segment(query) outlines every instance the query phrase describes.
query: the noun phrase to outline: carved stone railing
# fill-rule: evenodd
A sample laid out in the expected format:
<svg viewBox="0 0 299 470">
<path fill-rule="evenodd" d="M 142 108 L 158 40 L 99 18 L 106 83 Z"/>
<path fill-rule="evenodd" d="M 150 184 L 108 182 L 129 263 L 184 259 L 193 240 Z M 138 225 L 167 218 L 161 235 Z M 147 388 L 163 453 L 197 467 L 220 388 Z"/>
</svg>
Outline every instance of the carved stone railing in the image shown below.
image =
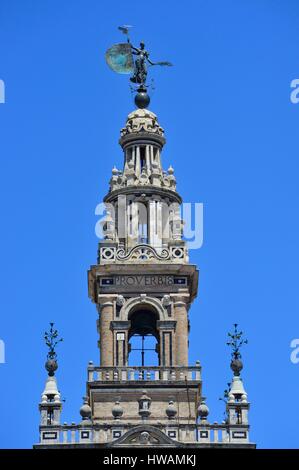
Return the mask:
<svg viewBox="0 0 299 470">
<path fill-rule="evenodd" d="M 77 424 L 73 423 L 69 425 L 65 423 L 63 425 L 57 426 L 40 426 L 40 445 L 54 445 L 77 444 L 99 442 L 97 434 L 98 430 L 95 429 L 94 426 L 90 425 L 87 427 Z"/>
<path fill-rule="evenodd" d="M 188 262 L 188 254 L 185 246 L 171 246 L 168 248 L 155 248 L 147 244 L 137 244 L 137 245 L 127 250 L 113 246 L 100 246 L 98 262 L 102 264 L 114 262 L 115 263 L 134 263 L 138 262 L 142 263 L 155 261 L 165 263 L 184 263 Z"/>
<path fill-rule="evenodd" d="M 88 382 L 93 382 L 97 381 L 102 382 L 109 382 L 114 381 L 118 382 L 143 381 L 155 382 L 172 381 L 201 381 L 201 373 L 200 375 L 201 367 L 199 366 L 177 367 L 133 367 L 101 367 L 90 365 L 88 367 Z"/>
<path fill-rule="evenodd" d="M 65 423 L 59 426 L 40 426 L 40 443 L 34 447 L 54 445 L 59 446 L 73 445 L 104 444 L 112 441 L 120 437 L 128 431 L 130 426 L 122 424 L 120 419 L 116 423 L 99 425 L 100 424 L 90 424 L 85 426 L 82 424 L 73 424 L 69 425 Z M 249 444 L 248 426 L 239 426 L 239 430 L 234 426 L 230 426 L 226 424 L 211 423 L 182 425 L 178 423 L 171 422 L 171 428 L 177 436 L 173 439 L 178 442 L 205 446 L 216 445 L 228 445 Z M 166 434 L 169 430 L 169 425 L 165 424 L 161 424 L 157 427 Z"/>
</svg>

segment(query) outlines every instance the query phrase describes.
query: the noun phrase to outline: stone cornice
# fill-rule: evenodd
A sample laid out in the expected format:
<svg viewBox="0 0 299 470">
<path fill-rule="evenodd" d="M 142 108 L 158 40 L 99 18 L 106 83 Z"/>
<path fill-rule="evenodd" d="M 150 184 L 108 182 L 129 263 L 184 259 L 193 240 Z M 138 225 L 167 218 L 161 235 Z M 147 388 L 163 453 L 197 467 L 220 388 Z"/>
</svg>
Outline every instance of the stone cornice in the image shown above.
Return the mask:
<svg viewBox="0 0 299 470">
<path fill-rule="evenodd" d="M 166 196 L 172 201 L 176 202 L 180 204 L 182 203 L 182 199 L 180 195 L 175 191 L 160 187 L 152 185 L 146 186 L 129 186 L 112 191 L 104 197 L 104 202 L 111 202 L 115 200 L 119 195 L 129 195 L 127 196 L 134 195 L 139 196 L 143 194 L 147 196 L 160 196 L 164 200 Z"/>
<path fill-rule="evenodd" d="M 130 321 L 126 321 L 116 320 L 111 322 L 111 329 L 114 330 L 128 330 L 130 327 L 131 322 Z"/>
<path fill-rule="evenodd" d="M 153 142 L 159 145 L 159 147 L 164 147 L 162 146 L 166 144 L 166 139 L 162 136 L 157 133 L 143 132 L 140 132 L 136 133 L 129 133 L 123 136 L 119 139 L 119 143 L 122 147 L 124 149 L 128 146 L 135 143 L 135 142 L 139 144 L 152 144 Z"/>
</svg>

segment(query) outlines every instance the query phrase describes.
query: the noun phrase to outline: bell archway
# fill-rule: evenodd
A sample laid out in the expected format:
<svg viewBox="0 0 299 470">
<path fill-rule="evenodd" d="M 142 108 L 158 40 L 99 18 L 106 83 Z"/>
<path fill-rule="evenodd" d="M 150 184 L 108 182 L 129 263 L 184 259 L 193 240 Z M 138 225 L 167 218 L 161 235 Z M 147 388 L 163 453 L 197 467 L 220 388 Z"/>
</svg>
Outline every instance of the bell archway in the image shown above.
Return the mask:
<svg viewBox="0 0 299 470">
<path fill-rule="evenodd" d="M 176 322 L 167 320 L 167 313 L 159 299 L 151 297 L 139 297 L 137 298 L 132 298 L 123 305 L 120 311 L 120 321 L 115 322 L 114 335 L 114 350 L 115 366 L 146 366 L 150 364 L 152 366 L 172 366 L 174 362 L 174 358 L 175 328 Z"/>
</svg>

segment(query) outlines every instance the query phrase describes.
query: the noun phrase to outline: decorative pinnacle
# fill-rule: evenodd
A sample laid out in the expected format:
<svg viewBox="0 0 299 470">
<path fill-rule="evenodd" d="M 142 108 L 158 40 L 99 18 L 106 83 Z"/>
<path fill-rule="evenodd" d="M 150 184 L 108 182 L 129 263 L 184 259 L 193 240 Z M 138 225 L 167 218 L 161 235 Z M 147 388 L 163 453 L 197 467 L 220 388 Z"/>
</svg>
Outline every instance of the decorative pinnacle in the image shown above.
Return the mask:
<svg viewBox="0 0 299 470">
<path fill-rule="evenodd" d="M 48 359 L 52 360 L 56 360 L 57 356 L 55 349 L 55 348 L 59 342 L 63 341 L 63 338 L 58 339 L 58 330 L 54 329 L 54 324 L 52 321 L 50 324 L 50 330 L 45 332 L 44 335 L 45 342 L 47 346 L 49 349 L 47 356 Z"/>
<path fill-rule="evenodd" d="M 55 349 L 55 348 L 59 342 L 63 341 L 63 338 L 58 338 L 58 332 L 57 330 L 53 328 L 55 323 L 51 322 L 50 325 L 50 330 L 45 332 L 44 334 L 44 338 L 46 345 L 49 349 L 48 353 L 47 354 L 47 360 L 45 364 L 45 367 L 48 372 L 49 377 L 50 376 L 54 376 L 55 372 L 56 371 L 58 367 L 57 360 L 57 355 Z"/>
<path fill-rule="evenodd" d="M 234 328 L 233 332 L 229 332 L 228 335 L 229 339 L 230 339 L 226 344 L 232 348 L 232 359 L 236 359 L 236 360 L 241 358 L 240 348 L 241 348 L 243 344 L 247 344 L 248 340 L 242 338 L 244 332 L 240 331 L 238 333 L 237 328 L 238 324 L 234 324 Z"/>
<path fill-rule="evenodd" d="M 230 366 L 233 372 L 234 372 L 234 376 L 240 376 L 240 373 L 243 368 L 243 364 L 241 360 L 241 356 L 240 349 L 243 345 L 248 343 L 248 339 L 243 339 L 243 332 L 241 331 L 237 331 L 237 324 L 234 324 L 234 328 L 233 332 L 227 334 L 230 340 L 226 344 L 232 348 L 232 352 L 231 354 L 232 358 Z"/>
</svg>

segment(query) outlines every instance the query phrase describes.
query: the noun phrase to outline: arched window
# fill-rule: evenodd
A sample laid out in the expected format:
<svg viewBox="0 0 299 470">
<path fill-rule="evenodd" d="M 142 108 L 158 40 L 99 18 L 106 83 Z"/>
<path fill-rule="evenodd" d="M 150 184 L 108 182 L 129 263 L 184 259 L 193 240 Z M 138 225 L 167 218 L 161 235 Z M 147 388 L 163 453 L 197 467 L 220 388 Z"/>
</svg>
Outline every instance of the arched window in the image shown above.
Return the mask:
<svg viewBox="0 0 299 470">
<path fill-rule="evenodd" d="M 159 333 L 157 327 L 158 314 L 153 310 L 139 307 L 129 313 L 129 319 L 131 323 L 128 336 L 129 340 L 129 354 L 128 361 L 130 366 L 145 366 L 149 365 L 154 366 L 159 366 Z"/>
</svg>

